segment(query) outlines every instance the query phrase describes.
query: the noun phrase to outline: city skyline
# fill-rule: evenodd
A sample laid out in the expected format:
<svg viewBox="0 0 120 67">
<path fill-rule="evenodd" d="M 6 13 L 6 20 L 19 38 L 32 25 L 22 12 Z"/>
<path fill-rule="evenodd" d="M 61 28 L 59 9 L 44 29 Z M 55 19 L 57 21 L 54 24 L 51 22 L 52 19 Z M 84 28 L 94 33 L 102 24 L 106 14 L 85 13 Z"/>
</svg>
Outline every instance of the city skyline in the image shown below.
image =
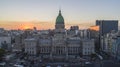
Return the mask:
<svg viewBox="0 0 120 67">
<path fill-rule="evenodd" d="M 1 13 L 0 20 L 0 27 L 4 27 L 6 29 L 21 29 L 37 27 L 39 29 L 54 29 L 55 21 L 58 14 L 59 9 L 61 9 L 62 13 L 63 16 L 65 20 L 66 28 L 68 28 L 73 25 L 77 25 L 81 28 L 86 28 L 93 25 L 96 20 L 119 20 L 120 16 L 119 11 L 120 13 L 119 4 L 120 1 L 116 0 L 105 0 L 107 1 L 102 0 L 98 1 L 99 0 L 91 0 L 93 1 L 85 0 L 68 0 L 34 0 L 1 0 L 0 3 L 0 15 Z"/>
</svg>

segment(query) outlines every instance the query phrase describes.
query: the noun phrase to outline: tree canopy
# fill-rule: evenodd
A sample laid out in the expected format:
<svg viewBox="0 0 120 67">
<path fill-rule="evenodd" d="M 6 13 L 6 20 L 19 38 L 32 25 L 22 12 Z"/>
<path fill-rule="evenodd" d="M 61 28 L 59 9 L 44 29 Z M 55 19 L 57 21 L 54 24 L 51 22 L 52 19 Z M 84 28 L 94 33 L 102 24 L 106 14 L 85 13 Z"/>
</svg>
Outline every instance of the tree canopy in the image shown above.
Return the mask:
<svg viewBox="0 0 120 67">
<path fill-rule="evenodd" d="M 5 50 L 0 48 L 0 60 L 1 60 L 5 53 Z"/>
</svg>

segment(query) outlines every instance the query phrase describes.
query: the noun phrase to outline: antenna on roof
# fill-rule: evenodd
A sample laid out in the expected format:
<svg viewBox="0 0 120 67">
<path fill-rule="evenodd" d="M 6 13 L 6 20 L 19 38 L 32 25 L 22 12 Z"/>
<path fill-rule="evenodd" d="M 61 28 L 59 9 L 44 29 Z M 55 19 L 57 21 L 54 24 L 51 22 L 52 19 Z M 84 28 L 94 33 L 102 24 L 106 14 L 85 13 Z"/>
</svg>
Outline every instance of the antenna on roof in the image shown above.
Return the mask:
<svg viewBox="0 0 120 67">
<path fill-rule="evenodd" d="M 59 6 L 59 11 L 61 14 L 61 6 Z"/>
</svg>

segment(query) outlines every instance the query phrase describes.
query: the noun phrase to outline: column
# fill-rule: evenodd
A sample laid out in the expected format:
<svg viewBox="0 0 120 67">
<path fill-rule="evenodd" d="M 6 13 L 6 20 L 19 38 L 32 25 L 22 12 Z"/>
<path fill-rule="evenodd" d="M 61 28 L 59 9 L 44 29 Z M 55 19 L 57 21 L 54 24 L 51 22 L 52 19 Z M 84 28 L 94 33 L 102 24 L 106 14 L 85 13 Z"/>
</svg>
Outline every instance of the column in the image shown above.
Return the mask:
<svg viewBox="0 0 120 67">
<path fill-rule="evenodd" d="M 50 50 L 51 48 L 50 55 L 50 59 L 53 60 L 53 52 L 54 48 L 52 44 L 51 46 Z"/>
<path fill-rule="evenodd" d="M 66 44 L 65 48 L 66 56 L 66 60 L 68 60 L 68 46 Z"/>
</svg>

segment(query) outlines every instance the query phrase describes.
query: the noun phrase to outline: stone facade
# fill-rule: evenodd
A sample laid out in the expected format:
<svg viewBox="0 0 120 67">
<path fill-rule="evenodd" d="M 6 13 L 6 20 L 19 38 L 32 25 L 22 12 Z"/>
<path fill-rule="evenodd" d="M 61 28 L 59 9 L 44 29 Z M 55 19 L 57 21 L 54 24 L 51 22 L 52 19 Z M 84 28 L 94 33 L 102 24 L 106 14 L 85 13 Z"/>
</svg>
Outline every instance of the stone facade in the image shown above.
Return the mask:
<svg viewBox="0 0 120 67">
<path fill-rule="evenodd" d="M 55 58 L 64 59 L 68 59 L 70 57 L 77 57 L 81 55 L 81 54 L 86 55 L 91 55 L 91 53 L 94 53 L 94 40 L 92 40 L 88 38 L 85 35 L 87 35 L 87 33 L 83 36 L 78 33 L 82 32 L 78 30 L 78 27 L 74 29 L 67 31 L 64 26 L 65 26 L 64 23 L 64 18 L 62 16 L 61 11 L 59 11 L 59 14 L 56 20 L 55 29 L 53 30 L 51 31 L 53 32 L 47 31 L 47 33 L 44 31 L 37 34 L 35 35 L 37 36 L 33 37 L 35 36 L 31 37 L 37 39 L 35 40 L 32 39 L 31 41 L 30 37 L 29 39 L 25 39 L 25 52 L 31 55 L 34 54 L 32 55 L 37 55 L 37 54 L 41 56 L 42 57 L 54 59 Z M 84 38 L 86 39 L 88 40 L 84 40 Z M 85 53 L 86 51 L 87 53 L 87 54 Z M 75 33 L 73 33 L 74 32 L 75 30 Z M 72 33 L 71 32 L 72 30 Z M 90 50 L 87 50 L 88 49 Z"/>
<path fill-rule="evenodd" d="M 88 39 L 82 41 L 82 51 L 83 53 L 81 54 L 86 55 L 90 55 L 95 53 L 94 40 L 93 39 L 91 40 L 86 40 Z"/>
<path fill-rule="evenodd" d="M 37 45 L 37 41 L 33 38 L 31 39 L 25 39 L 25 53 L 29 54 L 30 55 L 37 55 L 37 50 L 38 52 Z"/>
</svg>

